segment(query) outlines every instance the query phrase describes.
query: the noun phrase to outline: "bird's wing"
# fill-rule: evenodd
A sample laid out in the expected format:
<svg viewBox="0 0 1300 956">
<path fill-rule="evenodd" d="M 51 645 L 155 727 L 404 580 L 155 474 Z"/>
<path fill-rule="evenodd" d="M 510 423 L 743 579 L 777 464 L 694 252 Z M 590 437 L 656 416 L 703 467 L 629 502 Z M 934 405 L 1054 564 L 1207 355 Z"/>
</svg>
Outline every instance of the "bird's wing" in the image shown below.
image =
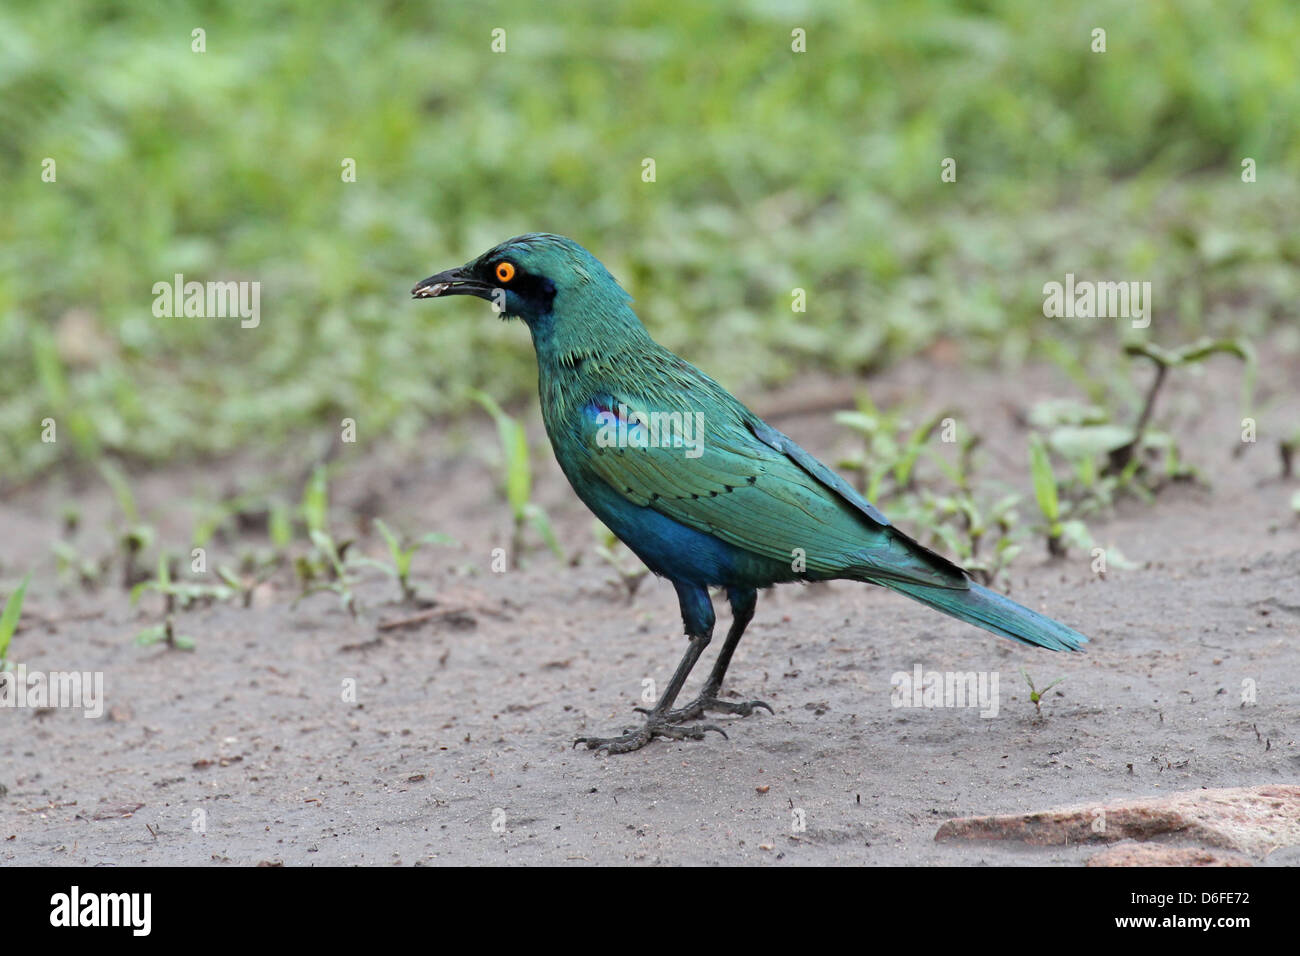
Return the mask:
<svg viewBox="0 0 1300 956">
<path fill-rule="evenodd" d="M 915 549 L 925 554 L 932 563 L 951 574 L 966 578 L 965 570 L 942 555 L 923 545 L 894 528 L 888 518 L 838 474 L 782 433 L 755 416 L 751 416 L 748 425 L 755 436 L 769 446 L 787 455 L 792 461 L 827 488 L 835 493 L 871 521 L 883 526 L 887 526 L 895 536 L 904 540 Z"/>
<path fill-rule="evenodd" d="M 798 446 L 733 401 L 699 403 L 698 397 L 658 398 L 660 413 L 666 404 L 682 414 L 683 430 L 676 441 L 646 424 L 651 413 L 645 401 L 600 394 L 584 410 L 583 438 L 589 452 L 588 464 L 593 473 L 633 503 L 653 509 L 688 526 L 765 557 L 788 563 L 801 556 L 811 576 L 858 576 L 948 587 L 967 587 L 967 579 L 961 569 L 894 529 L 883 515 L 839 477 Z M 709 408 L 711 412 L 687 410 L 692 404 Z"/>
<path fill-rule="evenodd" d="M 879 525 L 886 526 L 891 524 L 886 516 L 848 484 L 844 479 L 786 436 L 757 417 L 753 417 L 747 424 L 756 437 L 773 449 L 784 454 L 824 485 L 860 511 L 869 519 Z"/>
</svg>

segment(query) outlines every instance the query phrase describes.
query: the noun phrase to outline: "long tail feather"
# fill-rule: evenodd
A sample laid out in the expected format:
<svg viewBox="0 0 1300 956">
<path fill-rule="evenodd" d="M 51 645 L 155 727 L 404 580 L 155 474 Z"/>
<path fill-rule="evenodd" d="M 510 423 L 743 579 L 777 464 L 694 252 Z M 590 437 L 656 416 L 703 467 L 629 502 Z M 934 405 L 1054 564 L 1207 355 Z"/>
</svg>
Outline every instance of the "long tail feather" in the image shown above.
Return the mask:
<svg viewBox="0 0 1300 956">
<path fill-rule="evenodd" d="M 904 594 L 944 613 L 997 634 L 1023 643 L 1055 650 L 1079 651 L 1089 638 L 1053 619 L 1023 606 L 1002 595 L 972 582 L 969 589 L 954 589 L 880 580 L 884 586 Z"/>
</svg>

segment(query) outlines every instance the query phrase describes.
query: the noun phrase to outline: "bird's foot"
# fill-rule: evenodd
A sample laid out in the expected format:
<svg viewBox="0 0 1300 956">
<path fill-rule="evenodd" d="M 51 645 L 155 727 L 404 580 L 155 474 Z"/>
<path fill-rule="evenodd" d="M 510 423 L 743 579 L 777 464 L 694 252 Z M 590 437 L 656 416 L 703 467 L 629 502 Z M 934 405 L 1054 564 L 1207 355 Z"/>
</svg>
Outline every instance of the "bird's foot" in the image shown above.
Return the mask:
<svg viewBox="0 0 1300 956">
<path fill-rule="evenodd" d="M 701 724 L 693 726 L 680 726 L 666 715 L 658 718 L 652 714 L 644 725 L 634 730 L 626 730 L 622 735 L 608 738 L 584 737 L 575 740 L 573 746 L 584 745 L 590 750 L 605 750 L 611 754 L 626 753 L 641 749 L 657 736 L 677 740 L 702 740 L 708 731 L 714 731 L 726 738 L 727 734 L 720 728 L 711 724 Z"/>
<path fill-rule="evenodd" d="M 760 708 L 765 709 L 770 713 L 774 714 L 773 708 L 765 702 L 759 700 L 735 701 L 721 699 L 706 691 L 699 697 L 681 708 L 669 711 L 662 716 L 665 721 L 675 724 L 698 719 L 707 711 L 721 712 L 747 717 Z M 642 708 L 634 708 L 640 712 L 648 714 L 651 712 Z"/>
</svg>

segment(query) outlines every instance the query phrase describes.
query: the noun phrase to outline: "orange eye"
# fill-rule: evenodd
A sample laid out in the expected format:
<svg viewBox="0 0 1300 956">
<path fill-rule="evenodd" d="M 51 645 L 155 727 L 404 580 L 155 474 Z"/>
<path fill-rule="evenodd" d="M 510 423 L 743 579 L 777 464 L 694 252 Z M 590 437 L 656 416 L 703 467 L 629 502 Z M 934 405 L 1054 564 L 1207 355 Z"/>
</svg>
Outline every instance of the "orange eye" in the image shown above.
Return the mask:
<svg viewBox="0 0 1300 956">
<path fill-rule="evenodd" d="M 513 264 L 507 261 L 501 261 L 496 267 L 495 272 L 497 279 L 503 283 L 509 283 L 516 275 L 516 270 Z"/>
</svg>

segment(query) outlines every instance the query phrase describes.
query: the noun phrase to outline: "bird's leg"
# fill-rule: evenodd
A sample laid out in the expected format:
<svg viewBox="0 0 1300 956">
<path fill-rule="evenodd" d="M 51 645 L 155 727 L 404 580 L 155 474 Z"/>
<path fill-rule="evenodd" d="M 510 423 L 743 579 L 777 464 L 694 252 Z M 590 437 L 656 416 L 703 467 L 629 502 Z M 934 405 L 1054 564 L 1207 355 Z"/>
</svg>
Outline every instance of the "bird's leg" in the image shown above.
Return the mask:
<svg viewBox="0 0 1300 956">
<path fill-rule="evenodd" d="M 671 723 L 698 719 L 707 711 L 717 711 L 748 716 L 758 708 L 765 708 L 769 713 L 773 713 L 772 706 L 760 700 L 734 701 L 719 698 L 722 682 L 734 652 L 746 628 L 755 613 L 757 593 L 754 589 L 741 589 L 729 588 L 727 594 L 732 609 L 733 619 L 723 646 L 701 693 L 695 700 L 676 710 L 669 711 L 665 716 Z"/>
<path fill-rule="evenodd" d="M 679 722 L 669 718 L 672 706 L 701 654 L 711 640 L 714 621 L 714 614 L 707 590 L 701 587 L 673 582 L 677 589 L 687 634 L 690 643 L 673 676 L 653 709 L 647 712 L 646 723 L 636 729 L 626 729 L 622 735 L 608 738 L 578 738 L 573 745 L 585 744 L 589 750 L 607 750 L 610 754 L 624 753 L 640 749 L 656 736 L 680 740 L 702 740 L 707 731 L 713 730 L 726 737 L 725 732 L 713 725 L 678 726 Z"/>
</svg>

